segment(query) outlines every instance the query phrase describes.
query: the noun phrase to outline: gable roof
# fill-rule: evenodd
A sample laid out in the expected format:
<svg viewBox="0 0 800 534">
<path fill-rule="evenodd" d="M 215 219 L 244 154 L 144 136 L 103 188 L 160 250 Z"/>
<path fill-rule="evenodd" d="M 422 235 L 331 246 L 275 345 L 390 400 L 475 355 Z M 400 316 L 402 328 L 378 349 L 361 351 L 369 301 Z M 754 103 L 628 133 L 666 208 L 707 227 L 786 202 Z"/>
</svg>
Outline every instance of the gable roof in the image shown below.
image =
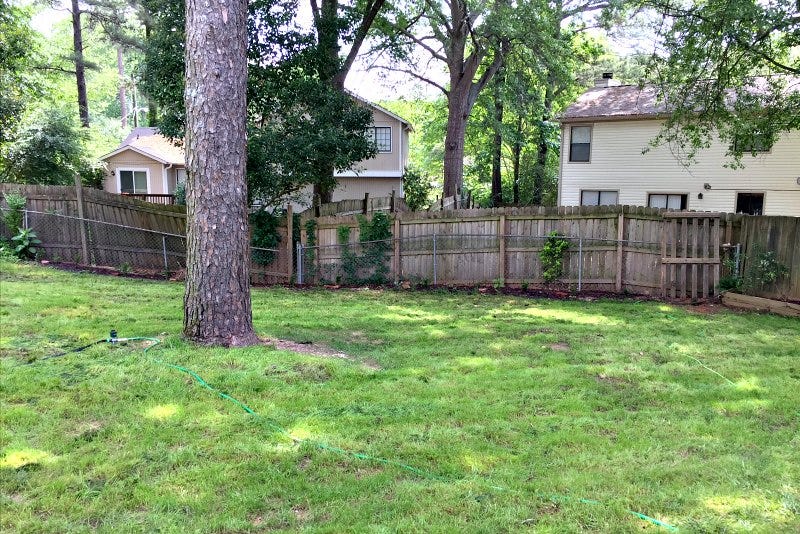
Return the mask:
<svg viewBox="0 0 800 534">
<path fill-rule="evenodd" d="M 151 158 L 163 164 L 176 165 L 185 165 L 185 156 L 183 148 L 176 145 L 167 138 L 159 133 L 156 128 L 144 127 L 137 127 L 126 137 L 118 148 L 111 152 L 101 157 L 100 159 L 106 159 L 127 150 L 131 150 Z"/>
<path fill-rule="evenodd" d="M 576 102 L 569 106 L 559 118 L 559 122 L 576 122 L 588 120 L 615 120 L 639 118 L 655 118 L 666 115 L 667 109 L 664 103 L 657 101 L 657 88 L 650 86 L 640 87 L 636 85 L 621 85 L 606 87 L 595 87 L 588 90 L 579 97 Z"/>
<path fill-rule="evenodd" d="M 408 129 L 413 131 L 413 126 L 406 120 L 387 109 L 375 103 L 365 99 L 350 91 L 346 91 L 350 96 L 357 101 L 384 113 L 397 120 L 407 127 Z"/>
</svg>

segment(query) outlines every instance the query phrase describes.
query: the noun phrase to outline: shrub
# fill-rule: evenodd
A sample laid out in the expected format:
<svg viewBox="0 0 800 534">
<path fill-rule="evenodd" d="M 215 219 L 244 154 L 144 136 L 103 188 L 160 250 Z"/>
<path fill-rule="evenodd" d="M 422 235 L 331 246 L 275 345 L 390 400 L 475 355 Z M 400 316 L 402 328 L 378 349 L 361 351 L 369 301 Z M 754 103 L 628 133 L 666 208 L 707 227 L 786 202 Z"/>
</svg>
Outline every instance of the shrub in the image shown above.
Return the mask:
<svg viewBox="0 0 800 534">
<path fill-rule="evenodd" d="M 564 255 L 569 246 L 569 242 L 565 239 L 559 236 L 557 232 L 553 231 L 548 236 L 542 249 L 539 254 L 542 267 L 542 275 L 545 282 L 550 283 L 560 278 L 563 272 L 563 261 Z"/>
<path fill-rule="evenodd" d="M 423 175 L 417 170 L 410 168 L 406 168 L 403 177 L 403 188 L 405 201 L 410 210 L 416 211 L 429 207 L 429 196 L 432 190 L 431 182 L 429 178 Z"/>
<path fill-rule="evenodd" d="M 3 215 L 3 219 L 9 231 L 13 235 L 17 233 L 23 226 L 24 210 L 26 206 L 27 199 L 18 191 L 10 191 L 3 194 L 8 208 Z"/>
</svg>

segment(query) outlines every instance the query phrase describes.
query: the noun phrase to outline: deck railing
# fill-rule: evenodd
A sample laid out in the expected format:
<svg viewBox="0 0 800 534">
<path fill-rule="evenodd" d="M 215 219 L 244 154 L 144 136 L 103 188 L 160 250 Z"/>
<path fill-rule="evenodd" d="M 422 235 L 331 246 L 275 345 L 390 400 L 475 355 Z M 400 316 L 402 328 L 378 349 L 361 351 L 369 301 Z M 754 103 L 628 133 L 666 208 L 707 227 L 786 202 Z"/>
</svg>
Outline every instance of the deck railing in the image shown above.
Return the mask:
<svg viewBox="0 0 800 534">
<path fill-rule="evenodd" d="M 136 199 L 141 200 L 152 203 L 166 205 L 173 205 L 175 202 L 175 196 L 170 194 L 142 194 L 122 193 L 122 195 Z"/>
</svg>

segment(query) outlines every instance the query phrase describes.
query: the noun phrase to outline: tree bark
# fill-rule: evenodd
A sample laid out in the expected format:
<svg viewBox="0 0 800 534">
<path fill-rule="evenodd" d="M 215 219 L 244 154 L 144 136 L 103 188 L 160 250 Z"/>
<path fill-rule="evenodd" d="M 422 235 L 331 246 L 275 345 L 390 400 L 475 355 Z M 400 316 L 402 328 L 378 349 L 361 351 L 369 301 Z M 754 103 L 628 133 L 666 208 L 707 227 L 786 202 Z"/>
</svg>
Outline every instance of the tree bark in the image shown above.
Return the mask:
<svg viewBox="0 0 800 534">
<path fill-rule="evenodd" d="M 71 15 L 72 19 L 74 59 L 76 77 L 78 106 L 81 126 L 88 128 L 90 124 L 87 91 L 86 87 L 85 64 L 83 49 L 81 19 L 81 12 L 78 0 L 71 0 Z"/>
<path fill-rule="evenodd" d="M 121 126 L 123 129 L 127 129 L 128 114 L 125 82 L 126 84 L 124 69 L 122 47 L 117 47 L 117 62 L 119 82 L 119 89 L 118 94 L 121 110 Z"/>
<path fill-rule="evenodd" d="M 454 87 L 448 95 L 448 117 L 445 141 L 444 166 L 444 179 L 443 196 L 448 197 L 456 195 L 462 186 L 463 180 L 464 148 L 466 125 L 470 112 L 468 108 L 468 91 Z"/>
<path fill-rule="evenodd" d="M 250 291 L 250 258 L 245 171 L 246 156 L 247 0 L 186 0 L 186 144 L 188 173 L 187 196 L 188 229 L 187 236 L 187 266 L 184 302 L 184 335 L 192 340 L 208 344 L 230 346 L 250 345 L 258 342 L 252 326 Z"/>
<path fill-rule="evenodd" d="M 546 176 L 546 167 L 549 148 L 547 127 L 544 124 L 549 121 L 552 110 L 553 100 L 552 77 L 548 76 L 548 84 L 545 90 L 544 111 L 539 129 L 539 135 L 537 151 L 537 158 L 534 173 L 534 179 L 532 201 L 532 205 L 541 205 L 543 196 L 544 185 Z"/>
<path fill-rule="evenodd" d="M 523 120 L 521 115 L 517 117 L 516 134 L 512 150 L 513 156 L 513 203 L 518 206 L 520 203 L 520 170 L 522 147 L 522 138 Z"/>
<path fill-rule="evenodd" d="M 504 109 L 501 93 L 503 80 L 502 73 L 498 73 L 493 84 L 494 115 L 493 126 L 494 131 L 493 144 L 492 169 L 491 198 L 493 207 L 498 207 L 503 204 L 502 191 L 502 171 L 501 167 L 502 159 L 502 128 Z"/>
</svg>

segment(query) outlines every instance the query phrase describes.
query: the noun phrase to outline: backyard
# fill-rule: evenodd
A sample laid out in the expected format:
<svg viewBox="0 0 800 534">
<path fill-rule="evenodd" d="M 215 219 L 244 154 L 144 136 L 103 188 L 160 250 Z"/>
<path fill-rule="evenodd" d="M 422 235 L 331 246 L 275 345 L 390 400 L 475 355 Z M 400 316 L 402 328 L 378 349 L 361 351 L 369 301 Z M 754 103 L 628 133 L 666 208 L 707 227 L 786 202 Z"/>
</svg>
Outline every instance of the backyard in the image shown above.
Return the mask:
<svg viewBox="0 0 800 534">
<path fill-rule="evenodd" d="M 800 523 L 800 320 L 775 316 L 736 313 L 717 307 L 686 307 L 636 300 L 546 300 L 507 295 L 438 291 L 255 289 L 252 296 L 255 330 L 263 337 L 293 341 L 309 355 L 265 346 L 243 349 L 202 348 L 182 342 L 182 284 L 72 273 L 29 264 L 1 262 L 0 357 L 0 530 L 23 532 L 88 531 L 176 532 L 341 531 L 617 531 L 725 531 L 798 532 Z M 96 345 L 55 358 L 44 358 L 106 337 L 112 328 L 122 337 L 155 337 L 163 342 L 144 353 L 151 341 Z"/>
</svg>

